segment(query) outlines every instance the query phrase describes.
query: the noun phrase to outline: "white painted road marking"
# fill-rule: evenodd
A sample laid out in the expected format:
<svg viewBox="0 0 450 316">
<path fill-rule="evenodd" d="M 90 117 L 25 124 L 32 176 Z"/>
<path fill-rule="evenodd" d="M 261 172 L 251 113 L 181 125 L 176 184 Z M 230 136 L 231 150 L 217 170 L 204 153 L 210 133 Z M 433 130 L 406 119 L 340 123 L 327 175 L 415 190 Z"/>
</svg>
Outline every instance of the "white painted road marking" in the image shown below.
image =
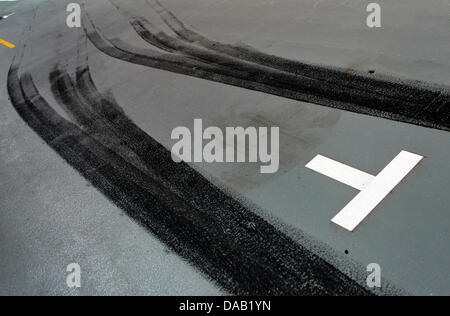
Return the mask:
<svg viewBox="0 0 450 316">
<path fill-rule="evenodd" d="M 343 183 L 361 191 L 366 188 L 367 185 L 375 179 L 375 176 L 369 174 L 336 161 L 328 158 L 321 155 L 318 155 L 310 162 L 305 166 L 308 168 Z"/>
<path fill-rule="evenodd" d="M 383 169 L 378 176 L 374 177 L 361 171 L 334 161 L 320 155 L 313 159 L 306 167 L 330 177 L 362 191 L 340 212 L 332 219 L 332 222 L 352 232 L 386 197 L 418 164 L 424 157 L 403 150 L 396 158 Z"/>
</svg>

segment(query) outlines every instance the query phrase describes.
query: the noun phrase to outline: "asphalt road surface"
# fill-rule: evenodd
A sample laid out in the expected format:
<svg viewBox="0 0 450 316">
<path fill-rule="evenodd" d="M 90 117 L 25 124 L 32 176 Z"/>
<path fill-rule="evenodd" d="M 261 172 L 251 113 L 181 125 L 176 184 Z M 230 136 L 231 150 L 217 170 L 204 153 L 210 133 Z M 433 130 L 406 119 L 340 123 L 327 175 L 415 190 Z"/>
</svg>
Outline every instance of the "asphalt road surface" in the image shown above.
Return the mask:
<svg viewBox="0 0 450 316">
<path fill-rule="evenodd" d="M 0 46 L 0 295 L 339 295 L 449 295 L 450 110 L 449 9 L 448 1 L 382 1 L 384 27 L 372 30 L 366 26 L 366 1 L 348 0 L 297 1 L 167 0 L 98 0 L 81 2 L 82 27 L 70 29 L 66 23 L 68 1 L 25 1 L 0 3 L 0 38 L 16 47 Z M 176 163 L 171 159 L 172 129 L 182 126 L 193 128 L 194 119 L 202 119 L 205 126 L 276 126 L 280 128 L 280 168 L 275 174 L 261 174 L 256 163 Z M 333 218 L 359 191 L 304 167 L 318 153 L 376 176 L 402 149 L 425 157 L 421 162 L 352 233 L 331 222 Z M 68 264 L 79 263 L 82 273 L 82 287 L 73 289 L 66 286 Z M 382 278 L 381 288 L 369 288 L 366 282 L 370 263 L 381 266 Z"/>
</svg>

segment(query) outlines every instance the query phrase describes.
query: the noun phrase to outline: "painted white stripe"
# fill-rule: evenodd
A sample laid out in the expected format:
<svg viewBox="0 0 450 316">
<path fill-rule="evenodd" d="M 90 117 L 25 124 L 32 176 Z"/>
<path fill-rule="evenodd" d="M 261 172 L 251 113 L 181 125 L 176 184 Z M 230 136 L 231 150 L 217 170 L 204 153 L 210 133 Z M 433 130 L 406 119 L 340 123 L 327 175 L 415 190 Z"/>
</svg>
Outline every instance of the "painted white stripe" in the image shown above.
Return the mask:
<svg viewBox="0 0 450 316">
<path fill-rule="evenodd" d="M 338 225 L 352 232 L 381 202 L 415 167 L 424 157 L 419 155 L 404 151 L 402 151 L 373 181 L 369 183 L 367 187 L 358 194 L 332 221 Z"/>
<path fill-rule="evenodd" d="M 317 155 L 313 160 L 306 165 L 306 167 L 317 172 L 350 186 L 361 191 L 365 189 L 369 183 L 371 183 L 376 177 L 367 173 L 357 169 L 328 158 L 321 155 Z"/>
</svg>

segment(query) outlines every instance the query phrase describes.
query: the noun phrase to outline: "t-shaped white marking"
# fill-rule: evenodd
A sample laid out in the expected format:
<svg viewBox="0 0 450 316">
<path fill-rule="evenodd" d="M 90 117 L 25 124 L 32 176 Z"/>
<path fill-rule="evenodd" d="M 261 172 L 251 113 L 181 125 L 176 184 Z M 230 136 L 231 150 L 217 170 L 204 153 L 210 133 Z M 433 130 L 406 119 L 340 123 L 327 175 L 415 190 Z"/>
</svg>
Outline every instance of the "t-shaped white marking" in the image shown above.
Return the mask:
<svg viewBox="0 0 450 316">
<path fill-rule="evenodd" d="M 380 172 L 376 177 L 359 170 L 330 159 L 319 155 L 306 165 L 306 167 L 357 189 L 361 191 L 353 200 L 332 219 L 332 222 L 352 232 L 386 197 L 417 165 L 424 157 L 403 150 L 399 155 Z"/>
</svg>

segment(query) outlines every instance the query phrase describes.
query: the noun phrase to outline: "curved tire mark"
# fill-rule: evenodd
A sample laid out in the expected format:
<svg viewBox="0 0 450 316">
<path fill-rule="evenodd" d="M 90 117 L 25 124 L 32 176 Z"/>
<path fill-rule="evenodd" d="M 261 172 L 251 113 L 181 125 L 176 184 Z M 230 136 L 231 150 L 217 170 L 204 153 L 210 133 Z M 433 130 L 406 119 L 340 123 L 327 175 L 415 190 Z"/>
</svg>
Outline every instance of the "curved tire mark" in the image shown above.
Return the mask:
<svg viewBox="0 0 450 316">
<path fill-rule="evenodd" d="M 51 77 L 54 85 L 53 90 L 75 122 L 70 122 L 59 115 L 40 94 L 30 73 L 20 74 L 21 57 L 14 61 L 8 75 L 8 90 L 13 106 L 30 127 L 54 150 L 107 197 L 179 255 L 186 259 L 218 284 L 232 293 L 240 295 L 370 295 L 371 293 L 302 246 L 296 243 L 215 186 L 186 164 L 175 164 L 170 157 L 170 152 L 141 130 L 129 120 L 116 102 L 98 92 L 92 80 L 88 66 L 81 65 L 77 72 L 77 80 L 75 84 L 64 68 L 57 68 Z M 129 161 L 128 150 L 133 151 L 148 167 L 144 173 Z M 117 149 L 116 144 L 126 144 L 132 139 L 129 150 Z M 102 121 L 98 124 L 99 116 Z M 118 134 L 114 130 L 123 132 Z"/>
<path fill-rule="evenodd" d="M 212 41 L 188 28 L 171 12 L 166 9 L 156 0 L 149 3 L 161 16 L 166 23 L 181 39 L 175 39 L 156 29 L 149 21 L 141 17 L 135 17 L 110 0 L 127 18 L 137 33 L 150 44 L 171 52 L 185 55 L 215 67 L 205 71 L 214 71 L 218 74 L 236 78 L 231 84 L 289 98 L 379 117 L 450 131 L 450 95 L 447 91 L 430 89 L 414 84 L 406 84 L 378 79 L 346 72 L 342 70 L 310 65 L 262 53 L 246 47 L 227 45 Z M 136 50 L 117 40 L 111 42 L 118 48 L 136 55 Z M 172 66 L 170 71 L 186 74 L 211 80 L 211 76 L 199 73 L 186 73 Z M 140 63 L 130 57 L 128 61 Z M 226 83 L 227 80 L 212 80 Z M 254 82 L 253 86 L 248 82 Z"/>
</svg>

